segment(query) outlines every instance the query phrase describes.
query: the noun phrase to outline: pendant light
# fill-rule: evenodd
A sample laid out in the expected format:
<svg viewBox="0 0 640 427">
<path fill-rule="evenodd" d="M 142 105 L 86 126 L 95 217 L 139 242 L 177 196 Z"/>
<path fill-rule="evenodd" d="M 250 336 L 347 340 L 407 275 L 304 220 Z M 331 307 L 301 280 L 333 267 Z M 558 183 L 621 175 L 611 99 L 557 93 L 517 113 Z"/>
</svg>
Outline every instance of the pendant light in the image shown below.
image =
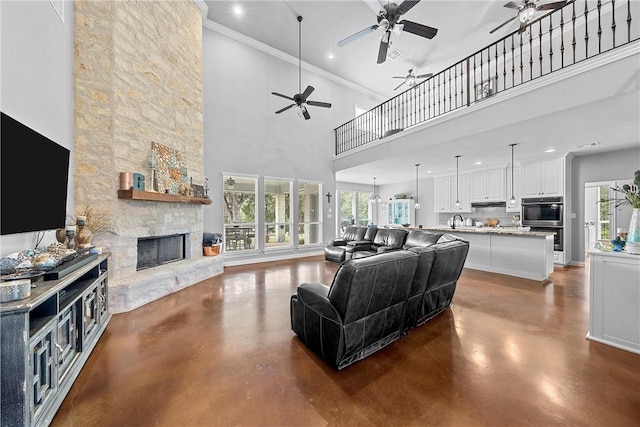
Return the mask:
<svg viewBox="0 0 640 427">
<path fill-rule="evenodd" d="M 516 197 L 515 199 L 514 194 L 514 147 L 519 144 L 513 143 L 511 145 L 510 143 L 511 149 L 511 188 L 512 196 L 511 194 L 510 205 L 514 207 L 517 203 Z"/>
<path fill-rule="evenodd" d="M 376 179 L 374 176 L 373 181 L 373 192 L 371 196 L 370 197 L 370 203 L 376 203 L 380 204 L 382 201 L 381 197 L 380 196 L 376 194 Z"/>
<path fill-rule="evenodd" d="M 421 164 L 415 164 L 416 168 L 416 202 L 414 206 L 415 209 L 420 209 L 419 197 L 418 194 L 419 194 L 418 189 L 419 174 L 418 169 L 420 165 Z"/>
<path fill-rule="evenodd" d="M 461 157 L 461 155 L 456 155 L 456 200 L 455 204 L 456 208 L 460 208 L 461 204 L 459 200 L 459 157 Z"/>
</svg>

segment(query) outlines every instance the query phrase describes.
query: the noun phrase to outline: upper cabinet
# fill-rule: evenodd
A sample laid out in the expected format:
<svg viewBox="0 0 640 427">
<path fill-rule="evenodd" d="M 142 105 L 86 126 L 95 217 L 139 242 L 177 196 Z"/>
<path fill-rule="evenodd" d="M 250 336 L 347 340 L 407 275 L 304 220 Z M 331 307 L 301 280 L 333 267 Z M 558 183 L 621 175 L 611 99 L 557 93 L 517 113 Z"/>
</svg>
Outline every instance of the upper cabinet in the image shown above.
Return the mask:
<svg viewBox="0 0 640 427">
<path fill-rule="evenodd" d="M 522 164 L 522 197 L 557 196 L 564 196 L 564 162 L 562 158 L 547 160 L 537 162 Z"/>
<path fill-rule="evenodd" d="M 414 199 L 395 199 L 389 201 L 387 212 L 387 225 L 400 225 L 409 224 L 414 225 L 414 214 L 413 216 L 414 206 Z"/>
<path fill-rule="evenodd" d="M 438 177 L 434 179 L 434 211 L 437 213 L 463 213 L 471 211 L 470 198 L 470 175 L 467 173 L 463 174 L 459 174 L 459 184 L 454 175 Z M 459 206 L 456 206 L 456 201 L 460 202 Z"/>
<path fill-rule="evenodd" d="M 474 172 L 471 175 L 471 202 L 488 202 L 505 201 L 506 199 L 505 176 L 505 169 L 502 168 L 484 171 Z"/>
</svg>

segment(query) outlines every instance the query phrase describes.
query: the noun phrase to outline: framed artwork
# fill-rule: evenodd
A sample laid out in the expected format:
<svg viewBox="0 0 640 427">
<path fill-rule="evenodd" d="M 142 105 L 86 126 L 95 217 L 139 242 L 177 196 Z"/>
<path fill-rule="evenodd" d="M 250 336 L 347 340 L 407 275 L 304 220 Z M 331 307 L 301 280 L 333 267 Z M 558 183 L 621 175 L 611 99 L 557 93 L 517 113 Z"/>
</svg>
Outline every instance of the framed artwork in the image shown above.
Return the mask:
<svg viewBox="0 0 640 427">
<path fill-rule="evenodd" d="M 152 141 L 152 158 L 155 162 L 156 167 L 155 174 L 156 183 L 158 192 L 179 195 L 184 184 L 188 183 L 187 176 L 186 160 L 184 152 L 166 146 Z"/>
<path fill-rule="evenodd" d="M 494 95 L 497 81 L 494 77 L 490 79 L 482 82 L 476 85 L 476 100 L 480 100 Z"/>
</svg>

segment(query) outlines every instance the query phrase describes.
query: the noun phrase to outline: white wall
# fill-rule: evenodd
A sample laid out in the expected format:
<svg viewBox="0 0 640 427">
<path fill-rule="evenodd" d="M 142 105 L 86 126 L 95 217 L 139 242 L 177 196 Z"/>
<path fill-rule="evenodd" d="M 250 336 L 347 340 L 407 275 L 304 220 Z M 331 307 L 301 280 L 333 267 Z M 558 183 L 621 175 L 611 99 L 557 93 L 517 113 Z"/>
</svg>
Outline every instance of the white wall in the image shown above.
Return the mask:
<svg viewBox="0 0 640 427">
<path fill-rule="evenodd" d="M 0 110 L 5 113 L 72 151 L 70 168 L 73 172 L 73 3 L 69 1 L 61 2 L 64 6 L 64 24 L 49 0 L 37 1 L 0 1 L 1 37 L 1 88 Z M 24 233 L 0 237 L 0 256 L 34 247 L 37 233 Z M 73 176 L 70 172 L 67 206 L 67 211 L 71 213 L 73 204 Z M 56 241 L 52 231 L 45 235 L 44 245 Z M 2 206 L 2 210 L 20 207 Z M 46 214 L 45 206 L 42 214 Z M 46 185 L 46 178 L 42 183 Z"/>
<path fill-rule="evenodd" d="M 576 213 L 576 218 L 572 220 L 571 226 L 572 230 L 571 257 L 571 262 L 584 262 L 584 224 L 585 182 L 611 181 L 623 178 L 632 178 L 635 171 L 640 169 L 640 141 L 637 148 L 626 149 L 599 154 L 588 155 L 575 157 L 572 161 L 572 183 L 570 195 L 574 213 Z M 619 226 L 624 228 L 624 216 L 621 215 Z"/>
<path fill-rule="evenodd" d="M 335 195 L 335 181 L 332 162 L 335 146 L 333 129 L 354 117 L 354 105 L 374 106 L 377 100 L 306 70 L 302 69 L 302 91 L 310 84 L 316 90 L 308 99 L 332 103 L 332 108 L 309 107 L 310 121 L 299 117 L 295 107 L 276 116 L 274 112 L 288 105 L 289 101 L 271 94 L 275 91 L 290 96 L 298 92 L 298 67 L 253 47 L 235 40 L 205 27 L 203 33 L 204 134 L 205 175 L 210 179 L 210 196 L 213 203 L 205 208 L 204 231 L 221 232 L 223 228 L 222 205 L 222 172 L 237 173 L 310 180 L 323 182 L 323 194 L 330 192 Z M 335 198 L 331 198 L 334 218 L 327 218 L 329 204 L 323 195 L 324 241 L 335 236 Z"/>
</svg>

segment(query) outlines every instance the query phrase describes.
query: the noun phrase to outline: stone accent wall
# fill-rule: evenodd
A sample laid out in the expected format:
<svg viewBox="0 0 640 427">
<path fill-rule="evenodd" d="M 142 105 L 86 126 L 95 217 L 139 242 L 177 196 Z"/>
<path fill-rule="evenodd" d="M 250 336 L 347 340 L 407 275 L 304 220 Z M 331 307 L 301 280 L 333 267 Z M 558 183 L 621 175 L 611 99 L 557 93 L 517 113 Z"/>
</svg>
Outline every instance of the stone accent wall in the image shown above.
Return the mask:
<svg viewBox="0 0 640 427">
<path fill-rule="evenodd" d="M 95 239 L 95 243 L 112 252 L 110 274 L 111 286 L 117 286 L 121 282 L 134 283 L 131 278 L 136 269 L 137 237 L 189 233 L 186 257 L 194 261 L 202 256 L 203 206 L 199 205 L 123 200 L 117 198 L 119 172 L 140 172 L 150 179 L 151 142 L 156 142 L 185 152 L 188 176 L 193 177 L 194 183 L 202 183 L 204 173 L 203 156 L 202 17 L 202 12 L 194 1 L 83 1 L 74 1 L 75 15 L 75 45 L 74 86 L 75 98 L 74 193 L 76 208 L 89 205 L 109 211 L 113 220 L 113 233 L 101 233 Z"/>
</svg>

